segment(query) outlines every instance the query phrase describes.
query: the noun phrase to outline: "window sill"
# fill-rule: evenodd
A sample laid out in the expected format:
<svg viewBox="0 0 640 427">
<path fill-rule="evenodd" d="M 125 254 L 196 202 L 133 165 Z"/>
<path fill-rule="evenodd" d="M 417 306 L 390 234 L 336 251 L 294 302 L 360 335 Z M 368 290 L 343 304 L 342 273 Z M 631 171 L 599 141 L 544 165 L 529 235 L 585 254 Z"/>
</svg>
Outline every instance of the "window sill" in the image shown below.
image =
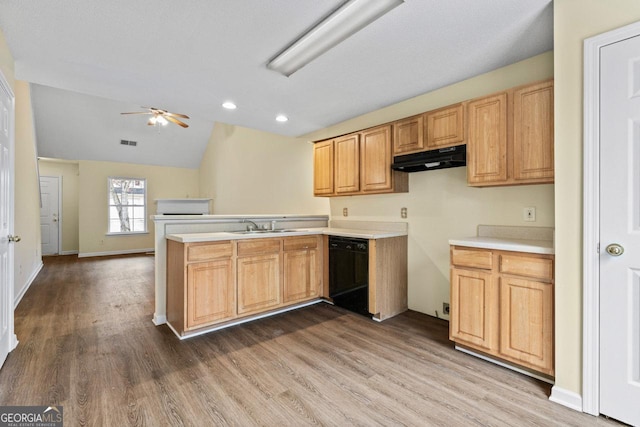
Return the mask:
<svg viewBox="0 0 640 427">
<path fill-rule="evenodd" d="M 149 232 L 147 231 L 140 231 L 138 232 L 108 232 L 104 235 L 109 236 L 123 236 L 138 235 L 149 234 Z"/>
</svg>

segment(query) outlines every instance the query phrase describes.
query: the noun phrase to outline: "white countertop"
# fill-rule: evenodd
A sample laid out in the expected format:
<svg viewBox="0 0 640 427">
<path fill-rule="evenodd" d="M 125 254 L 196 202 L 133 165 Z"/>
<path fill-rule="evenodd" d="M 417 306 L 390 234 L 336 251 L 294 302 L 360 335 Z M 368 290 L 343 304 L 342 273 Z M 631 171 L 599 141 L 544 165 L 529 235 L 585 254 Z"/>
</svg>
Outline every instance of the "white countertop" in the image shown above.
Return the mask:
<svg viewBox="0 0 640 427">
<path fill-rule="evenodd" d="M 523 239 L 505 238 L 476 236 L 466 238 L 450 239 L 448 244 L 459 246 L 510 251 L 543 254 L 555 254 L 553 240 L 543 240 Z"/>
<path fill-rule="evenodd" d="M 477 236 L 450 239 L 448 244 L 453 245 L 487 249 L 491 249 L 542 254 L 554 254 L 554 229 L 550 227 L 536 227 L 514 226 L 492 225 L 478 225 L 477 230 Z"/>
<path fill-rule="evenodd" d="M 194 233 L 178 234 L 168 234 L 165 238 L 182 243 L 189 243 L 228 240 L 255 239 L 256 238 L 272 238 L 293 236 L 314 235 L 329 235 L 367 239 L 377 239 L 404 236 L 408 235 L 406 231 L 389 231 L 383 230 L 353 229 L 331 227 L 291 229 L 293 231 L 284 232 L 240 234 L 242 233 L 228 232 Z"/>
</svg>

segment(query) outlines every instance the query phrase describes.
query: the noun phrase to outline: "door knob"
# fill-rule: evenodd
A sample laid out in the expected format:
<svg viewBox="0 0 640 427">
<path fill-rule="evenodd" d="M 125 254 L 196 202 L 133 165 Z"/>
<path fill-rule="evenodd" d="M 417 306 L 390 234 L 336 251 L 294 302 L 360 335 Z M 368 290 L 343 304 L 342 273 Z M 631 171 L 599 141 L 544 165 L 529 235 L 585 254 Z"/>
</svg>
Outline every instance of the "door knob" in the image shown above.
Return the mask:
<svg viewBox="0 0 640 427">
<path fill-rule="evenodd" d="M 624 253 L 624 249 L 621 245 L 614 243 L 615 244 L 610 244 L 606 247 L 606 251 L 609 255 L 618 257 Z"/>
<path fill-rule="evenodd" d="M 18 242 L 21 240 L 20 236 L 14 235 L 8 235 L 8 241 L 11 242 L 17 243 Z"/>
</svg>

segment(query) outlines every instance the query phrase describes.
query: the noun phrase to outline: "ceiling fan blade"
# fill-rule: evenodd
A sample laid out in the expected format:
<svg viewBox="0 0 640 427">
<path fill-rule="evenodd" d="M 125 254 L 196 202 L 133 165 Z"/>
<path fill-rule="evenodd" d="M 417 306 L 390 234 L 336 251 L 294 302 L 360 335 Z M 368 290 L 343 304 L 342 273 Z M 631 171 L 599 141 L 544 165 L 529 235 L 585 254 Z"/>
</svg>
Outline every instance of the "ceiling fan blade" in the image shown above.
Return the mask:
<svg viewBox="0 0 640 427">
<path fill-rule="evenodd" d="M 164 115 L 164 116 L 167 120 L 172 122 L 184 128 L 186 128 L 189 126 L 185 123 L 183 123 L 183 122 L 168 115 Z"/>
<path fill-rule="evenodd" d="M 190 117 L 186 115 L 177 113 L 166 112 L 168 113 L 164 113 L 165 116 L 169 116 L 178 117 L 186 119 L 189 119 Z"/>
</svg>

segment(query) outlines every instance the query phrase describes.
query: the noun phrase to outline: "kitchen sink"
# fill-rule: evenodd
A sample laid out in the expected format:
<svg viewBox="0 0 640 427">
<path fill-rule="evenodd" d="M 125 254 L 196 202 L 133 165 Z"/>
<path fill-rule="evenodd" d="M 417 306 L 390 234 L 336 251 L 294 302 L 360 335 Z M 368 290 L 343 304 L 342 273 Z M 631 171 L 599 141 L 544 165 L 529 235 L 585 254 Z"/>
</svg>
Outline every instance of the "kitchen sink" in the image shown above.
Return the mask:
<svg viewBox="0 0 640 427">
<path fill-rule="evenodd" d="M 274 230 L 264 229 L 253 229 L 255 230 L 250 230 L 234 231 L 230 233 L 239 234 L 259 234 L 280 233 L 284 233 L 300 231 L 304 231 L 305 230 L 289 229 L 278 229 Z"/>
</svg>

